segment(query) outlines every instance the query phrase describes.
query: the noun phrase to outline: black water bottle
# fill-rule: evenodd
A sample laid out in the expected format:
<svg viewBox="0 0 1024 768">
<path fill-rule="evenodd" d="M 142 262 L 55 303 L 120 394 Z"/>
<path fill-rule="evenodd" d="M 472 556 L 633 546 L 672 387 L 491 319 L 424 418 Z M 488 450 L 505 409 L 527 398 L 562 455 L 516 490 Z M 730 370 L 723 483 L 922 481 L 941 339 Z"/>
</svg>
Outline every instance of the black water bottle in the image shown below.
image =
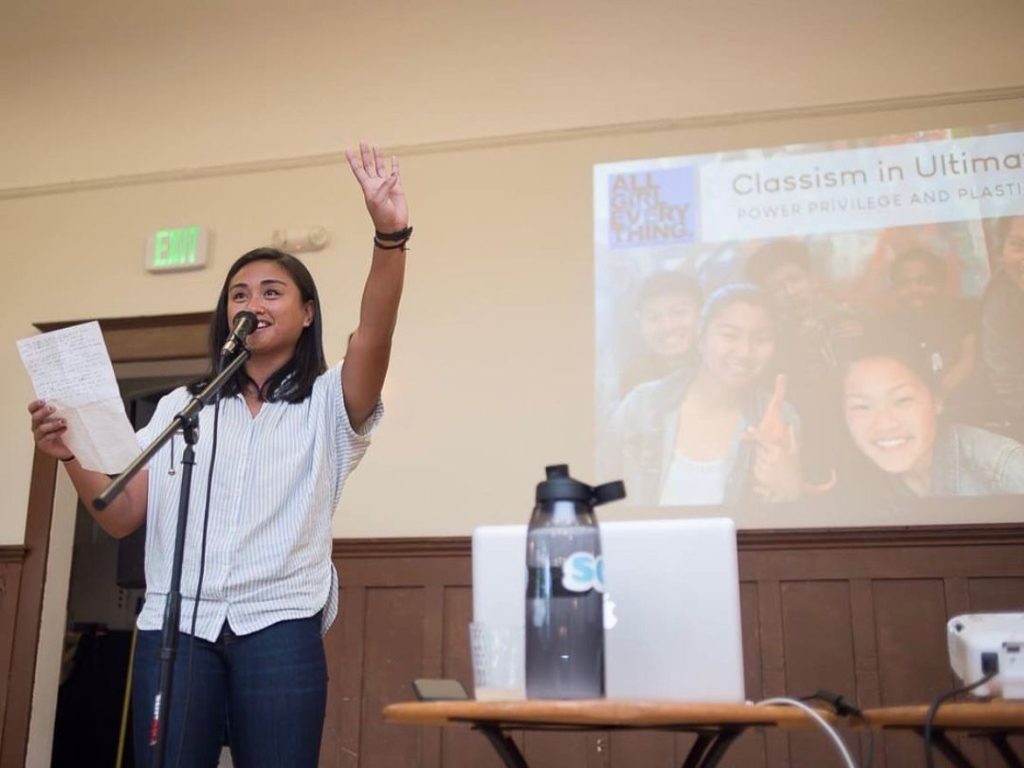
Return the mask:
<svg viewBox="0 0 1024 768">
<path fill-rule="evenodd" d="M 593 506 L 625 497 L 625 489 L 620 481 L 593 488 L 570 477 L 566 464 L 546 467 L 547 479 L 537 485 L 535 507 L 528 527 L 526 560 L 528 570 L 525 620 L 526 692 L 529 699 L 578 699 L 601 698 L 604 694 L 603 564 L 599 532 Z"/>
</svg>

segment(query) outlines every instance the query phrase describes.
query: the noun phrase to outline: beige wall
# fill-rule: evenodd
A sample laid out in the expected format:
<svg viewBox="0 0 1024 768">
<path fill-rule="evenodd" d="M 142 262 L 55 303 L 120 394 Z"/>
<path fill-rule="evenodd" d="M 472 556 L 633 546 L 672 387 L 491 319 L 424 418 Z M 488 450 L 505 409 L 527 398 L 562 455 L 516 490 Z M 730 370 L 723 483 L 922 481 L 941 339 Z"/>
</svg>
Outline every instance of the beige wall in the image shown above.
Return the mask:
<svg viewBox="0 0 1024 768">
<path fill-rule="evenodd" d="M 1021 86 L 1024 74 L 1018 31 L 1024 26 L 1024 7 L 1016 0 L 898 0 L 886 2 L 796 0 L 688 2 L 677 0 L 524 0 L 514 3 L 449 0 L 418 4 L 396 0 L 214 0 L 160 4 L 113 0 L 98 3 L 52 0 L 45 3 L 3 3 L 0 24 L 5 113 L 0 125 L 1 183 L 5 187 L 331 152 L 356 137 L 372 136 L 383 143 L 407 145 L 654 120 Z"/>
<path fill-rule="evenodd" d="M 595 162 L 862 135 L 936 126 L 1024 120 L 1024 61 L 1018 45 L 1024 7 L 1009 0 L 974 3 L 968 19 L 954 1 L 885 3 L 885 13 L 851 2 L 681 3 L 482 4 L 449 0 L 418 9 L 394 2 L 276 4 L 263 0 L 242 5 L 187 3 L 160 9 L 122 2 L 87 7 L 68 2 L 0 11 L 0 70 L 6 94 L 0 126 L 0 229 L 5 238 L 0 362 L 4 367 L 0 461 L 7 491 L 0 515 L 0 544 L 22 541 L 31 454 L 24 405 L 32 395 L 12 342 L 32 332 L 31 322 L 196 311 L 211 307 L 224 269 L 241 251 L 266 242 L 274 228 L 324 224 L 334 237 L 328 249 L 306 257 L 324 296 L 329 356 L 336 359 L 354 322 L 358 292 L 369 255 L 369 226 L 347 169 L 325 157 L 364 136 L 400 147 L 417 232 L 386 401 L 390 412 L 363 467 L 353 477 L 334 526 L 337 536 L 465 535 L 475 523 L 525 520 L 543 464 L 568 460 L 584 479 L 593 471 L 591 169 Z M 211 265 L 199 273 L 152 276 L 140 269 L 145 236 L 157 228 L 191 224 L 208 225 L 215 234 Z M 778 517 L 768 520 L 740 515 L 741 526 L 819 525 L 827 521 Z M 867 513 L 843 524 L 881 523 Z"/>
</svg>

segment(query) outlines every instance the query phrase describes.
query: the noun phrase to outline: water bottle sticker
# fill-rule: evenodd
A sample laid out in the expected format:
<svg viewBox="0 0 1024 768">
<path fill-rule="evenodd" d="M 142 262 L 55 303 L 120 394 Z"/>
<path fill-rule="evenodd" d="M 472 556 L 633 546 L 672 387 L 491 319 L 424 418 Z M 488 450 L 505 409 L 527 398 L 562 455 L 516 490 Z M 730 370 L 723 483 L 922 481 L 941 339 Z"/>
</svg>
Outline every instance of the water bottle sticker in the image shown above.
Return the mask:
<svg viewBox="0 0 1024 768">
<path fill-rule="evenodd" d="M 618 617 L 615 612 L 616 608 L 616 604 L 609 593 L 605 592 L 603 596 L 603 625 L 605 630 L 611 630 L 618 624 Z"/>
<path fill-rule="evenodd" d="M 572 592 L 583 593 L 592 589 L 604 593 L 604 562 L 601 556 L 595 556 L 590 553 L 581 551 L 574 553 L 567 557 L 563 564 L 562 573 L 562 587 Z"/>
</svg>

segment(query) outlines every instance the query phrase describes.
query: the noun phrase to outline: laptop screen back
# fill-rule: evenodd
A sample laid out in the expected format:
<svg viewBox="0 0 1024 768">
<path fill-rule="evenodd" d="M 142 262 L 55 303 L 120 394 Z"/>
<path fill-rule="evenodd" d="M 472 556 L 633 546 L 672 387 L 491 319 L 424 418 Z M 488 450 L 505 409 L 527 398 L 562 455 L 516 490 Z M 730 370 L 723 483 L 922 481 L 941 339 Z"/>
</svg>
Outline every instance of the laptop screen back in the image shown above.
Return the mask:
<svg viewBox="0 0 1024 768">
<path fill-rule="evenodd" d="M 656 699 L 713 702 L 741 702 L 744 698 L 739 589 L 735 526 L 728 518 L 609 522 L 600 525 L 606 584 L 606 693 L 609 698 Z M 472 548 L 474 621 L 503 625 L 524 623 L 526 526 L 483 526 L 474 530 Z"/>
</svg>

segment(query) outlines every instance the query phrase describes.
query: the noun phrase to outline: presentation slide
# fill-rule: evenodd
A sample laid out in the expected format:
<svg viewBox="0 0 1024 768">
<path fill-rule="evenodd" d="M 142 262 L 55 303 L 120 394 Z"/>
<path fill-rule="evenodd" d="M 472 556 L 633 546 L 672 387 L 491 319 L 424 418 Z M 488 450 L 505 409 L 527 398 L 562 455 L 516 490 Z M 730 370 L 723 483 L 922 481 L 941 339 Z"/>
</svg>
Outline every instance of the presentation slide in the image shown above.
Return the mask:
<svg viewBox="0 0 1024 768">
<path fill-rule="evenodd" d="M 1024 125 L 1000 125 L 603 164 L 594 167 L 594 196 L 597 464 L 600 477 L 625 479 L 629 503 L 646 506 L 704 506 L 816 501 L 844 504 L 895 504 L 911 498 L 1006 496 L 1024 493 L 1024 184 Z"/>
</svg>

